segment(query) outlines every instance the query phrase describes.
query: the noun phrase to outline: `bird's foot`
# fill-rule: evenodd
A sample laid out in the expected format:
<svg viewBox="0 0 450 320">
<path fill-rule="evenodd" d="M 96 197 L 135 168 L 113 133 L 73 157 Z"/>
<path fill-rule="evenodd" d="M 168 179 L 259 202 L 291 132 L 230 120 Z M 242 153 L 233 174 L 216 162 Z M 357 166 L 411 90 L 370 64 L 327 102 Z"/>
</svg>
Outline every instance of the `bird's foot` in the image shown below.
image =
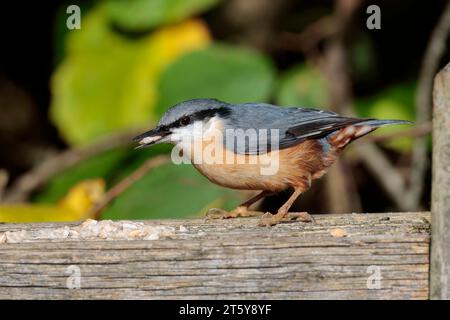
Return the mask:
<svg viewBox="0 0 450 320">
<path fill-rule="evenodd" d="M 209 209 L 205 217 L 205 220 L 216 219 L 227 219 L 241 217 L 251 217 L 260 216 L 264 214 L 263 212 L 259 211 L 251 211 L 247 209 L 249 208 L 242 206 L 238 206 L 238 207 L 231 211 L 227 211 L 219 208 L 213 208 Z"/>
<path fill-rule="evenodd" d="M 273 226 L 277 224 L 283 220 L 291 221 L 294 220 L 305 222 L 315 222 L 315 219 L 307 212 L 294 212 L 284 213 L 280 212 L 274 215 L 269 212 L 268 212 L 263 215 L 258 224 L 258 226 L 265 226 L 263 227 Z"/>
<path fill-rule="evenodd" d="M 287 218 L 290 220 L 293 220 L 305 222 L 311 222 L 315 223 L 316 221 L 314 217 L 307 212 L 289 212 L 286 217 Z"/>
</svg>

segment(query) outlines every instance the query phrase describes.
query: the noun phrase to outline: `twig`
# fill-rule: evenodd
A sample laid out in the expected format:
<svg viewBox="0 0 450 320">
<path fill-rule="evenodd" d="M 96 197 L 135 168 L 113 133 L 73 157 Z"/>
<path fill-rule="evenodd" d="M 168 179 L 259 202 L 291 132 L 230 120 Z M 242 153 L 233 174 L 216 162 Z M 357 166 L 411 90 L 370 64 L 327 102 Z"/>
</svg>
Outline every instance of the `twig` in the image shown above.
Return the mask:
<svg viewBox="0 0 450 320">
<path fill-rule="evenodd" d="M 90 216 L 94 215 L 97 220 L 101 218 L 101 214 L 108 204 L 121 194 L 133 184 L 140 179 L 151 170 L 156 167 L 160 166 L 169 162 L 171 158 L 167 155 L 160 155 L 155 157 L 151 158 L 145 162 L 132 173 L 119 182 L 115 185 L 109 190 L 107 192 L 102 200 L 91 210 Z"/>
<path fill-rule="evenodd" d="M 4 169 L 0 169 L 0 201 L 2 200 L 5 188 L 7 184 L 9 179 L 9 175 L 8 171 Z"/>
<path fill-rule="evenodd" d="M 350 164 L 338 158 L 331 170 L 330 169 L 327 175 L 326 186 L 328 195 L 327 204 L 327 210 L 334 213 L 357 212 L 361 212 L 362 210 L 361 200 L 357 191 L 354 177 L 350 168 Z M 346 190 L 346 192 L 342 192 L 342 190 Z"/>
<path fill-rule="evenodd" d="M 329 103 L 332 109 L 340 113 L 347 114 L 351 112 L 352 99 L 350 74 L 348 68 L 346 51 L 344 37 L 353 15 L 357 8 L 360 4 L 359 0 L 338 0 L 336 3 L 335 15 L 333 19 L 334 23 L 335 34 L 326 44 L 324 61 L 322 68 L 327 76 L 329 96 Z M 336 165 L 330 168 L 326 181 L 327 188 L 329 196 L 329 210 L 333 212 L 354 212 L 362 209 L 357 205 L 361 203 L 358 193 L 350 192 L 349 188 L 353 180 L 352 173 L 343 171 L 345 165 L 339 161 Z"/>
<path fill-rule="evenodd" d="M 404 179 L 381 151 L 372 143 L 368 143 L 366 144 L 361 144 L 354 148 L 358 150 L 359 158 L 364 162 L 366 166 L 372 173 L 375 178 L 398 207 L 403 211 L 407 205 L 404 199 L 405 187 Z"/>
<path fill-rule="evenodd" d="M 419 77 L 419 82 L 416 97 L 416 123 L 422 124 L 430 121 L 431 115 L 431 105 L 433 82 L 434 77 L 438 70 L 440 61 L 444 53 L 446 40 L 450 32 L 450 0 L 446 6 L 443 13 L 433 31 L 423 59 Z M 415 140 L 412 158 L 412 166 L 409 179 L 409 190 L 406 197 L 408 204 L 408 208 L 413 209 L 418 209 L 425 182 L 424 178 L 428 166 L 427 155 L 427 142 L 425 138 L 420 138 Z"/>
<path fill-rule="evenodd" d="M 133 136 L 137 134 L 136 132 L 125 132 L 120 134 L 112 135 L 103 139 L 96 143 L 85 147 L 70 149 L 63 151 L 59 154 L 50 158 L 19 177 L 11 187 L 5 193 L 4 202 L 22 202 L 26 201 L 32 192 L 47 182 L 51 177 L 64 170 L 75 165 L 85 159 L 108 150 L 130 143 Z"/>
</svg>

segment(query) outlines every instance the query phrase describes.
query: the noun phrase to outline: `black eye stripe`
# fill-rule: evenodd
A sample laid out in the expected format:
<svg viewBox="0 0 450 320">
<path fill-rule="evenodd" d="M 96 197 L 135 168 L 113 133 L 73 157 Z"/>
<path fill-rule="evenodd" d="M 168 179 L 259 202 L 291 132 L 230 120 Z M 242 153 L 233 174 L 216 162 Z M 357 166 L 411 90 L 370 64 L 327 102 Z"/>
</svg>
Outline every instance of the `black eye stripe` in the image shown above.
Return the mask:
<svg viewBox="0 0 450 320">
<path fill-rule="evenodd" d="M 202 110 L 194 113 L 190 115 L 186 115 L 177 120 L 171 124 L 166 127 L 171 128 L 177 128 L 183 126 L 185 126 L 195 121 L 199 120 L 203 120 L 207 118 L 211 118 L 217 115 L 224 117 L 230 114 L 231 110 L 229 108 L 225 107 L 221 107 L 221 108 Z"/>
<path fill-rule="evenodd" d="M 182 117 L 179 121 L 180 125 L 184 125 L 183 126 L 187 125 L 191 123 L 191 117 L 189 116 L 186 116 Z"/>
<path fill-rule="evenodd" d="M 213 117 L 217 115 L 224 117 L 230 114 L 231 112 L 230 108 L 226 107 L 221 107 L 221 108 L 202 110 L 194 113 L 192 116 L 195 120 L 200 120 Z"/>
</svg>

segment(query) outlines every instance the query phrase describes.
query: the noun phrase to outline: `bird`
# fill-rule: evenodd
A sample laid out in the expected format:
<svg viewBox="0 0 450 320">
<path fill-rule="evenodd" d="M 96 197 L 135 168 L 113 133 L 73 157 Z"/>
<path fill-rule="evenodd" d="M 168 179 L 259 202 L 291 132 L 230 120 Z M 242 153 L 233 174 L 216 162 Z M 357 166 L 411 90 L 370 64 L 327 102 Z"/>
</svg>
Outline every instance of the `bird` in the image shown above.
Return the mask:
<svg viewBox="0 0 450 320">
<path fill-rule="evenodd" d="M 312 181 L 323 176 L 349 143 L 385 125 L 408 124 L 412 122 L 404 120 L 383 120 L 342 116 L 334 112 L 306 107 L 284 107 L 266 103 L 248 103 L 234 104 L 208 98 L 183 101 L 166 110 L 156 127 L 137 136 L 133 140 L 138 142 L 137 148 L 149 147 L 161 143 L 170 143 L 175 146 L 172 150 L 172 159 L 182 159 L 191 164 L 212 183 L 232 189 L 260 191 L 258 194 L 228 212 L 221 209 L 211 209 L 206 217 L 217 218 L 230 218 L 262 215 L 259 226 L 273 226 L 286 219 L 294 219 L 306 221 L 315 221 L 307 212 L 292 213 L 288 211 L 296 199 L 310 188 Z M 278 193 L 287 189 L 293 189 L 293 193 L 276 213 L 253 211 L 248 207 L 267 196 Z"/>
</svg>

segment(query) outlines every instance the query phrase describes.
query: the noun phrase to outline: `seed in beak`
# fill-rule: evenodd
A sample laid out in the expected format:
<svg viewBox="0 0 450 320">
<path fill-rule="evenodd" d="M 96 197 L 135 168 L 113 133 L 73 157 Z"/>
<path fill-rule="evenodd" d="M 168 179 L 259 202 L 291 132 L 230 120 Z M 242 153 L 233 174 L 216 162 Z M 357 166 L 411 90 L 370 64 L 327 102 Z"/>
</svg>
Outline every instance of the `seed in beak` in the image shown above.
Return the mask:
<svg viewBox="0 0 450 320">
<path fill-rule="evenodd" d="M 156 141 L 161 139 L 163 137 L 161 136 L 152 136 L 150 137 L 146 137 L 139 141 L 139 144 L 149 144 Z"/>
</svg>

